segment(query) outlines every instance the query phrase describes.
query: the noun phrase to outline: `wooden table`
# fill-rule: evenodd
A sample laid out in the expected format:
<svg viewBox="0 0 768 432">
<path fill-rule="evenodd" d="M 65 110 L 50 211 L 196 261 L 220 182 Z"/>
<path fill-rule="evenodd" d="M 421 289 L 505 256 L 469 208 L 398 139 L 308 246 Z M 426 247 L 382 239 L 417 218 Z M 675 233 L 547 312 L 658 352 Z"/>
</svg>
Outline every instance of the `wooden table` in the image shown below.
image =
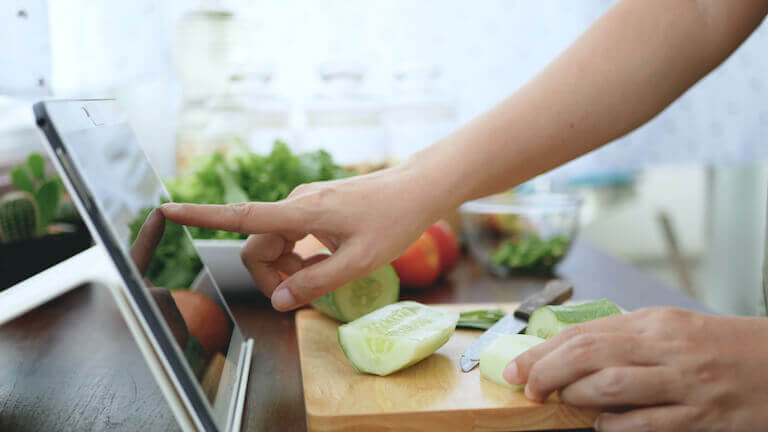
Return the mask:
<svg viewBox="0 0 768 432">
<path fill-rule="evenodd" d="M 84 286 L 47 304 L 0 328 L 0 431 L 155 431 L 178 430 L 172 415 L 119 314 L 110 294 L 100 286 Z M 256 340 L 245 411 L 244 431 L 304 431 L 306 427 L 293 314 L 275 312 L 261 295 L 230 297 L 233 312 L 245 335 Z M 559 274 L 575 283 L 577 299 L 608 297 L 627 309 L 656 305 L 672 305 L 707 312 L 702 305 L 669 288 L 650 276 L 581 242 L 577 242 L 567 259 L 560 267 Z M 448 280 L 428 290 L 405 292 L 406 297 L 429 303 L 470 302 L 513 302 L 542 287 L 544 279 L 501 280 L 488 277 L 480 267 L 465 259 Z"/>
</svg>

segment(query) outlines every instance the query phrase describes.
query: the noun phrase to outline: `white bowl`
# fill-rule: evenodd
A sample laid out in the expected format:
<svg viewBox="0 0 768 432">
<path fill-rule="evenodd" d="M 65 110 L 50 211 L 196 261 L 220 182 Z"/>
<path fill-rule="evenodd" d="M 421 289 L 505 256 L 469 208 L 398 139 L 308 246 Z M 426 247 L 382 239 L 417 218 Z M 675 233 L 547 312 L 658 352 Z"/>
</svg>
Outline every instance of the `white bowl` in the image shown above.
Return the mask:
<svg viewBox="0 0 768 432">
<path fill-rule="evenodd" d="M 258 288 L 241 261 L 240 252 L 245 243 L 245 240 L 193 240 L 204 263 L 208 268 L 222 292 L 252 292 Z M 311 235 L 309 235 L 295 243 L 294 252 L 305 258 L 327 249 L 324 245 Z"/>
<path fill-rule="evenodd" d="M 244 240 L 194 240 L 194 243 L 204 263 L 208 268 L 219 287 L 224 292 L 253 292 L 258 290 L 250 275 L 242 263 L 240 256 L 240 251 L 245 242 Z"/>
</svg>

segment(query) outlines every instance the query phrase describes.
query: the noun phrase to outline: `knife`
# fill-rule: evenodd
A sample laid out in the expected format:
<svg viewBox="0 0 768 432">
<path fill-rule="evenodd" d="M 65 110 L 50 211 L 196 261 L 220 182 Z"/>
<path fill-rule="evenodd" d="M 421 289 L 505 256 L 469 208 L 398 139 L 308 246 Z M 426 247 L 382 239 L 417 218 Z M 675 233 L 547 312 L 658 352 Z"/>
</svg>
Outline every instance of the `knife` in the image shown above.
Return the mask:
<svg viewBox="0 0 768 432">
<path fill-rule="evenodd" d="M 536 293 L 526 298 L 513 314 L 507 315 L 501 319 L 476 339 L 462 355 L 460 361 L 460 365 L 463 372 L 468 372 L 475 368 L 479 363 L 480 354 L 497 338 L 502 335 L 515 334 L 522 332 L 527 326 L 531 314 L 541 306 L 561 304 L 570 298 L 573 293 L 573 285 L 569 282 L 557 279 L 549 282 L 542 291 Z"/>
</svg>

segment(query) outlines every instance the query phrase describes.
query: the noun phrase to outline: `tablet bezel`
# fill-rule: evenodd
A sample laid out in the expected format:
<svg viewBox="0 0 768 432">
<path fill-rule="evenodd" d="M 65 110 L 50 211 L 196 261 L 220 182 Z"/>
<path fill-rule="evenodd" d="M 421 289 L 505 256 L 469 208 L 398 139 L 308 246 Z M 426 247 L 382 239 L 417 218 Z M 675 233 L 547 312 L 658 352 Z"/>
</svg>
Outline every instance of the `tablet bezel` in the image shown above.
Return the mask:
<svg viewBox="0 0 768 432">
<path fill-rule="evenodd" d="M 160 361 L 169 380 L 198 430 L 205 431 L 219 431 L 213 411 L 213 405 L 208 402 L 184 355 L 175 342 L 168 326 L 146 288 L 143 279 L 122 247 L 109 220 L 102 214 L 91 191 L 78 170 L 77 162 L 69 155 L 69 151 L 57 128 L 63 123 L 73 123 L 64 127 L 79 131 L 93 129 L 103 125 L 126 123 L 117 113 L 114 99 L 89 99 L 85 100 L 58 100 L 39 102 L 33 108 L 37 124 L 47 139 L 51 153 L 67 187 L 95 240 L 102 245 L 110 257 L 123 280 L 123 292 Z M 234 425 L 238 403 L 243 403 L 237 395 L 241 392 L 243 371 L 248 369 L 243 364 L 244 339 L 234 324 L 229 347 L 237 347 L 237 351 L 231 351 L 232 357 L 238 361 L 234 368 L 235 374 L 227 415 L 223 419 L 223 430 L 230 430 Z M 217 284 L 208 270 L 212 284 Z M 56 111 L 56 115 L 51 114 L 51 108 Z"/>
</svg>

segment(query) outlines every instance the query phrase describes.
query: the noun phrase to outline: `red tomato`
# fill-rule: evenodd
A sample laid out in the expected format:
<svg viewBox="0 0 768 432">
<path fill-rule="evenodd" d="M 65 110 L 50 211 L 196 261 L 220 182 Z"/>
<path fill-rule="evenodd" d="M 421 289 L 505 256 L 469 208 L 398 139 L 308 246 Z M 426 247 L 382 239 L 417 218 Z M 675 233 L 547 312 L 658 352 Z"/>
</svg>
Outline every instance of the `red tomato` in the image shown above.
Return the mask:
<svg viewBox="0 0 768 432">
<path fill-rule="evenodd" d="M 231 329 L 229 320 L 223 309 L 215 302 L 200 292 L 184 290 L 173 290 L 171 294 L 191 334 L 200 342 L 207 354 L 211 355 L 216 352 L 222 352 L 228 343 Z"/>
<path fill-rule="evenodd" d="M 434 241 L 438 248 L 442 274 L 446 274 L 452 270 L 456 265 L 458 261 L 460 253 L 459 242 L 451 227 L 445 222 L 441 220 L 432 225 L 427 231 Z"/>
<path fill-rule="evenodd" d="M 437 279 L 440 274 L 440 262 L 439 253 L 437 245 L 431 236 L 424 232 L 420 237 L 410 248 L 397 259 L 391 263 L 395 270 L 403 286 L 418 287 L 425 287 L 430 285 Z"/>
<path fill-rule="evenodd" d="M 316 254 L 327 249 L 327 247 L 320 242 L 317 238 L 310 234 L 295 243 L 293 252 L 297 254 L 302 257 L 308 257 L 312 255 Z"/>
</svg>

